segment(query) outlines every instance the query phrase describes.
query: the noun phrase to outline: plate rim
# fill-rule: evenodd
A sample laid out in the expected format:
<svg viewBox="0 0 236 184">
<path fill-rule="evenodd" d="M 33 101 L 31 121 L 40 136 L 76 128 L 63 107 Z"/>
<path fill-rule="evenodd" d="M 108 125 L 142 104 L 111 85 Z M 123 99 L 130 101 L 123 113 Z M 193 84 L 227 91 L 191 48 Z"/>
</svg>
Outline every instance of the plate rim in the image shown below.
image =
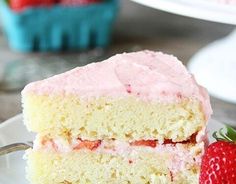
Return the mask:
<svg viewBox="0 0 236 184">
<path fill-rule="evenodd" d="M 206 0 L 174 0 L 176 1 L 170 0 L 154 0 L 156 1 L 150 0 L 130 0 L 132 1 L 142 5 L 156 9 L 175 14 L 198 19 L 227 24 L 236 25 L 236 5 L 230 6 L 230 5 L 212 2 L 213 1 L 209 2 Z M 235 19 L 233 18 L 231 17 L 235 17 Z"/>
<path fill-rule="evenodd" d="M 16 115 L 0 123 L 0 129 L 4 128 L 10 124 L 13 122 L 11 121 L 16 121 L 22 119 L 23 119 L 23 115 L 24 114 L 20 113 Z"/>
</svg>

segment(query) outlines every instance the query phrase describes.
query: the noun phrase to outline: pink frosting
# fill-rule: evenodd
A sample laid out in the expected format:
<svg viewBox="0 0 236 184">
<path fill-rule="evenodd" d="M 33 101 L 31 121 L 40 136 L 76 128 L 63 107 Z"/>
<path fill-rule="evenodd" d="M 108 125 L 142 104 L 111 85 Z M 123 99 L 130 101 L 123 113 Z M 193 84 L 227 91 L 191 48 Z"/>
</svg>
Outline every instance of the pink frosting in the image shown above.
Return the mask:
<svg viewBox="0 0 236 184">
<path fill-rule="evenodd" d="M 197 84 L 193 76 L 188 72 L 184 66 L 176 57 L 159 52 L 147 51 L 141 51 L 139 52 L 118 54 L 103 62 L 93 63 L 83 67 L 79 67 L 65 73 L 40 81 L 32 83 L 26 86 L 22 93 L 22 94 L 35 93 L 39 95 L 49 95 L 53 94 L 68 95 L 78 95 L 82 98 L 86 98 L 106 96 L 115 97 L 121 97 L 134 96 L 143 100 L 159 101 L 168 103 L 173 101 L 177 102 L 184 98 L 191 98 L 199 100 L 202 104 L 202 108 L 205 114 L 206 119 L 208 119 L 212 112 L 207 91 L 202 87 Z"/>
</svg>

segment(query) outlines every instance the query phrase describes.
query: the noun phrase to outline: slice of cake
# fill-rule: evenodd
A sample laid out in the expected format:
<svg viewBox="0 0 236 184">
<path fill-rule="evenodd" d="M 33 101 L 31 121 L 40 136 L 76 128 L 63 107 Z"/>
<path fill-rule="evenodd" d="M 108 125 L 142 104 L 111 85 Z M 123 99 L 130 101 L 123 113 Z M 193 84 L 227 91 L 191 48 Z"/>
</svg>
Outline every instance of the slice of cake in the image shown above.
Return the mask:
<svg viewBox="0 0 236 184">
<path fill-rule="evenodd" d="M 119 54 L 103 62 L 93 63 L 83 67 L 79 67 L 63 74 L 58 75 L 45 80 L 32 83 L 25 87 L 22 93 L 23 99 L 23 111 L 25 123 L 29 130 L 38 133 L 33 149 L 27 151 L 28 164 L 27 168 L 28 178 L 32 184 L 142 184 L 188 183 L 198 183 L 199 170 L 206 139 L 205 132 L 206 124 L 211 114 L 211 109 L 208 95 L 205 89 L 198 85 L 192 76 L 177 58 L 159 52 L 143 51 L 141 52 Z"/>
</svg>

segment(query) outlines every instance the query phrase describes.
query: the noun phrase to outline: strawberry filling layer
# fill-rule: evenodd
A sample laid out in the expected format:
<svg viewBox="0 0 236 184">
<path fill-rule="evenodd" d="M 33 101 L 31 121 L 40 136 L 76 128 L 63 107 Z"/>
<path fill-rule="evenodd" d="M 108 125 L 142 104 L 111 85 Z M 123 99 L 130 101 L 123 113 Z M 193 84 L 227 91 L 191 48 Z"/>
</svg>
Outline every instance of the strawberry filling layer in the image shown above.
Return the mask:
<svg viewBox="0 0 236 184">
<path fill-rule="evenodd" d="M 37 147 L 45 148 L 49 148 L 54 150 L 55 151 L 61 151 L 62 149 L 69 150 L 74 150 L 87 149 L 93 151 L 97 149 L 102 145 L 104 144 L 104 140 L 98 140 L 92 141 L 79 138 L 73 140 L 67 141 L 66 141 L 62 139 L 53 139 L 45 137 L 39 137 L 36 144 L 40 146 Z M 193 134 L 190 138 L 190 139 L 185 141 L 179 142 L 174 142 L 171 140 L 166 140 L 161 144 L 159 144 L 157 140 L 140 140 L 129 142 L 125 142 L 128 146 L 133 147 L 144 147 L 155 148 L 161 145 L 167 145 L 186 144 L 196 144 L 196 138 L 197 134 Z M 112 145 L 118 141 L 112 140 L 110 140 L 105 142 L 106 145 L 108 142 Z M 67 148 L 67 149 L 64 148 L 68 147 Z"/>
<path fill-rule="evenodd" d="M 114 140 L 98 140 L 92 141 L 88 140 L 84 140 L 80 138 L 68 140 L 61 138 L 50 139 L 46 137 L 42 137 L 38 136 L 34 144 L 34 151 L 46 151 L 59 153 L 68 153 L 78 151 L 92 151 L 99 154 L 106 154 L 117 155 L 121 156 L 126 159 L 129 164 L 135 163 L 140 153 L 145 154 L 147 153 L 160 155 L 168 155 L 168 167 L 172 173 L 178 172 L 181 169 L 185 169 L 191 165 L 196 165 L 200 166 L 202 155 L 204 151 L 205 142 L 196 142 L 196 135 L 193 135 L 191 139 L 178 143 L 167 140 L 162 144 L 155 140 L 141 140 L 137 141 L 129 142 Z"/>
</svg>

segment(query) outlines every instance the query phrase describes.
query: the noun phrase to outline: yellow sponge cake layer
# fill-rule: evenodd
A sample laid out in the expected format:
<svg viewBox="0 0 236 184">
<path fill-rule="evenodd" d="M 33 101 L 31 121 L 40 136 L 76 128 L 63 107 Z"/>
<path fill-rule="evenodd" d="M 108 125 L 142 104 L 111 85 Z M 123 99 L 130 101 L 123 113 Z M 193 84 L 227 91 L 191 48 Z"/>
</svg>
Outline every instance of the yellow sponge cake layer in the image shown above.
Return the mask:
<svg viewBox="0 0 236 184">
<path fill-rule="evenodd" d="M 93 140 L 102 139 L 106 139 L 129 140 L 127 141 L 146 139 L 155 139 L 161 142 L 166 139 L 170 139 L 175 142 L 187 140 L 192 135 L 205 127 L 205 118 L 198 100 L 183 100 L 178 103 L 161 103 L 138 100 L 132 97 L 128 98 L 100 98 L 88 100 L 79 99 L 77 96 L 52 96 L 28 94 L 29 95 L 23 97 L 24 116 L 26 124 L 29 130 L 43 134 L 53 135 L 54 137 L 59 136 L 64 136 L 68 135 L 74 137 L 79 137 L 83 139 Z"/>
<path fill-rule="evenodd" d="M 28 179 L 35 184 L 167 184 L 171 183 L 176 184 L 197 184 L 200 164 L 193 161 L 197 158 L 192 157 L 188 157 L 184 160 L 185 158 L 177 157 L 176 163 L 170 161 L 173 160 L 171 156 L 164 152 L 156 153 L 150 152 L 145 149 L 140 148 L 138 151 L 129 155 L 120 155 L 84 150 L 65 153 L 59 153 L 42 150 L 40 151 L 29 150 L 27 154 L 28 160 Z M 196 147 L 194 147 L 189 149 L 190 152 L 194 150 L 197 151 Z M 176 164 L 177 169 L 172 170 L 173 164 Z"/>
</svg>

